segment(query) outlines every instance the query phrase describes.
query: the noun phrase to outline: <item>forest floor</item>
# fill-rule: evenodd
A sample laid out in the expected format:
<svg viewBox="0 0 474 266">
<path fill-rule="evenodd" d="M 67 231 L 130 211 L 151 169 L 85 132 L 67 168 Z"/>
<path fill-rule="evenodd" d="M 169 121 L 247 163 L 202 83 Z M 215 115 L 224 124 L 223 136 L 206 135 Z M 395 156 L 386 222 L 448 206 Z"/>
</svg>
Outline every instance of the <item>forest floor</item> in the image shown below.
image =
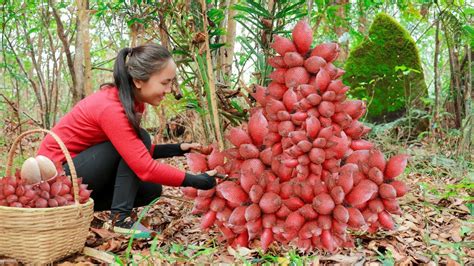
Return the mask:
<svg viewBox="0 0 474 266">
<path fill-rule="evenodd" d="M 291 264 L 334 265 L 420 265 L 474 265 L 474 240 L 473 209 L 472 202 L 467 202 L 468 195 L 472 196 L 472 177 L 467 172 L 458 174 L 454 171 L 449 171 L 447 166 L 433 166 L 430 151 L 421 144 L 410 150 L 411 155 L 418 158 L 409 164 L 408 169 L 401 179 L 409 186 L 410 192 L 399 200 L 403 212 L 402 216 L 393 216 L 397 226 L 393 231 L 380 231 L 376 234 L 360 233 L 356 236 L 356 248 L 340 250 L 337 254 L 331 254 L 321 251 L 315 251 L 308 254 L 301 254 L 296 248 L 273 245 L 265 255 L 257 248 L 259 244 L 257 239 L 247 248 L 229 249 L 225 242 L 219 239 L 220 233 L 213 229 L 206 231 L 199 229 L 200 217 L 191 214 L 192 202 L 183 198 L 181 191 L 177 188 L 165 188 L 162 196 L 148 211 L 144 217 L 143 222 L 161 233 L 151 240 L 132 239 L 101 228 L 108 216 L 108 212 L 95 212 L 84 253 L 93 255 L 77 254 L 62 260 L 58 265 L 84 265 L 115 262 L 121 264 L 131 263 L 137 265 L 164 264 L 214 264 L 218 263 L 249 264 L 275 263 L 285 265 Z M 174 158 L 165 161 L 183 169 L 186 161 L 182 158 Z M 16 261 L 0 258 L 0 262 L 14 265 Z M 422 160 L 429 160 L 424 165 Z"/>
</svg>

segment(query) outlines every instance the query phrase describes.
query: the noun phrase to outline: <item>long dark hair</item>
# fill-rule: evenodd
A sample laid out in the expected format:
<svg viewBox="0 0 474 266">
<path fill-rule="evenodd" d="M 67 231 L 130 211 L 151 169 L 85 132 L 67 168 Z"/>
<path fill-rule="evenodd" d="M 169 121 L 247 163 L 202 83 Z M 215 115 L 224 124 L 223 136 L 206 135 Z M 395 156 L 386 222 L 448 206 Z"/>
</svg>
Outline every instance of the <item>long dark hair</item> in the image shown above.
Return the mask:
<svg viewBox="0 0 474 266">
<path fill-rule="evenodd" d="M 132 48 L 124 48 L 119 51 L 115 61 L 113 74 L 114 80 L 114 85 L 119 89 L 119 97 L 125 111 L 127 118 L 139 137 L 140 137 L 139 122 L 135 115 L 134 104 L 135 97 L 133 91 L 135 87 L 132 79 L 147 81 L 152 74 L 163 69 L 172 57 L 169 51 L 163 46 L 155 44 L 147 44 Z"/>
</svg>

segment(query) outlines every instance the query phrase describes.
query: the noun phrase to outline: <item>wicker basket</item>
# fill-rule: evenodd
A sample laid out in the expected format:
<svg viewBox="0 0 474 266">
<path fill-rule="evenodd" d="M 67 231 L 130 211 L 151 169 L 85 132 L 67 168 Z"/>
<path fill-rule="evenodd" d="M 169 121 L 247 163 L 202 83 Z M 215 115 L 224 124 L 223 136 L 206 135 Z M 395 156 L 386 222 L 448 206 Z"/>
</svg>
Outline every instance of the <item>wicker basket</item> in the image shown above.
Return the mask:
<svg viewBox="0 0 474 266">
<path fill-rule="evenodd" d="M 0 206 L 0 255 L 10 257 L 25 263 L 51 263 L 57 260 L 82 250 L 84 248 L 90 225 L 93 218 L 93 199 L 83 204 L 79 203 L 77 176 L 75 168 L 71 157 L 64 144 L 57 135 L 50 131 L 42 129 L 35 129 L 23 133 L 15 139 L 7 157 L 6 176 L 11 176 L 13 157 L 16 149 L 22 138 L 30 134 L 41 132 L 45 132 L 51 135 L 58 143 L 65 156 L 70 169 L 73 187 L 73 194 L 76 204 L 67 206 L 48 208 L 20 208 Z"/>
</svg>

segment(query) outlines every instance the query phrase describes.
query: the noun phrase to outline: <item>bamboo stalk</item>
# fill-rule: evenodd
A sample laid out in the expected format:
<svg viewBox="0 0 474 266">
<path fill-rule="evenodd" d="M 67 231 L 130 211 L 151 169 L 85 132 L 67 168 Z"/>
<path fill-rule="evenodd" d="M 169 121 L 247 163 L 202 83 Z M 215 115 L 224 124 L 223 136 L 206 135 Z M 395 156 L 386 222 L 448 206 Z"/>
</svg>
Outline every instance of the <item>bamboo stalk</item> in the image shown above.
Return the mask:
<svg viewBox="0 0 474 266">
<path fill-rule="evenodd" d="M 224 149 L 224 145 L 222 136 L 218 114 L 218 110 L 216 92 L 214 74 L 212 66 L 212 62 L 209 44 L 208 26 L 207 15 L 206 0 L 201 0 L 202 9 L 203 17 L 203 25 L 205 36 L 205 46 L 207 66 L 207 70 L 209 89 L 210 93 L 211 109 L 212 117 L 216 136 L 219 147 L 222 151 Z"/>
</svg>

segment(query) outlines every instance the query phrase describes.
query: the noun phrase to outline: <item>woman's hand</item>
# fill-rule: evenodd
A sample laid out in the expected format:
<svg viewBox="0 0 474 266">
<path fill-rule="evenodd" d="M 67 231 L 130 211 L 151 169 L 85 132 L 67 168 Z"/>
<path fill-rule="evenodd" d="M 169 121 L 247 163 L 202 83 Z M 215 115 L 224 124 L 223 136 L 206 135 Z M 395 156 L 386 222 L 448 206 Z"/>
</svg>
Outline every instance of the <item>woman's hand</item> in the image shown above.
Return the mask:
<svg viewBox="0 0 474 266">
<path fill-rule="evenodd" d="M 201 144 L 197 143 L 181 143 L 180 145 L 180 149 L 185 152 L 193 152 L 191 151 L 201 152 L 202 146 Z"/>
</svg>

